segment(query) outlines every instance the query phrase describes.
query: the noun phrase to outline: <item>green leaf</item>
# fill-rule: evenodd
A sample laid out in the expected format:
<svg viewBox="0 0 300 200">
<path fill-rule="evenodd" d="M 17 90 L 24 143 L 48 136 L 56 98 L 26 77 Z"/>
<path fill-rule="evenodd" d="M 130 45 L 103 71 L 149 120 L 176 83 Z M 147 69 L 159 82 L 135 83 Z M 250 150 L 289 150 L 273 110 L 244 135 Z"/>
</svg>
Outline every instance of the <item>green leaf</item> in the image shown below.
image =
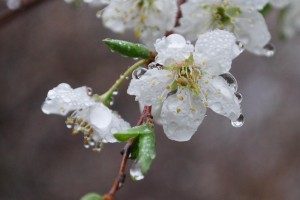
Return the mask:
<svg viewBox="0 0 300 200">
<path fill-rule="evenodd" d="M 142 58 L 146 59 L 151 58 L 152 54 L 150 50 L 148 50 L 145 46 L 141 44 L 137 44 L 125 41 L 112 39 L 104 39 L 103 41 L 111 50 L 119 53 L 124 56 L 135 58 Z"/>
<path fill-rule="evenodd" d="M 155 139 L 154 134 L 147 134 L 143 135 L 140 135 L 139 138 L 139 148 L 138 155 L 137 159 L 140 165 L 141 171 L 143 175 L 146 175 L 149 170 L 152 163 L 156 155 L 155 148 Z"/>
<path fill-rule="evenodd" d="M 120 142 L 125 142 L 142 134 L 153 134 L 154 132 L 154 131 L 153 127 L 145 124 L 146 125 L 136 126 L 131 128 L 123 131 L 117 132 L 119 133 L 114 134 L 114 137 Z"/>
<path fill-rule="evenodd" d="M 103 200 L 103 199 L 99 194 L 95 193 L 89 193 L 85 195 L 79 200 Z"/>
</svg>

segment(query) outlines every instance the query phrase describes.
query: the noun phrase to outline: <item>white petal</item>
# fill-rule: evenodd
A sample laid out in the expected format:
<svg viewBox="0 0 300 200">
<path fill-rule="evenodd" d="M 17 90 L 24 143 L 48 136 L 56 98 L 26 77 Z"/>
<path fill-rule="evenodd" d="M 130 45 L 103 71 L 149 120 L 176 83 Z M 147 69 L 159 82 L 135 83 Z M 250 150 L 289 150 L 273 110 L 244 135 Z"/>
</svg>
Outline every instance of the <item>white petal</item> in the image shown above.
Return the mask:
<svg viewBox="0 0 300 200">
<path fill-rule="evenodd" d="M 203 65 L 203 63 L 206 63 L 204 67 L 205 71 L 211 74 L 215 75 L 219 75 L 228 72 L 231 67 L 232 60 L 239 55 L 242 51 L 236 43 L 236 39 L 234 35 L 228 31 L 218 30 L 208 32 L 204 34 L 200 35 L 195 45 L 195 51 L 194 55 L 195 63 L 199 66 Z"/>
<path fill-rule="evenodd" d="M 104 142 L 108 142 L 110 143 L 117 142 L 113 135 L 114 134 L 122 130 L 126 130 L 126 129 L 130 128 L 130 125 L 119 116 L 118 114 L 114 113 L 109 109 L 101 103 L 98 103 L 98 104 L 90 108 L 89 121 L 89 122 L 92 126 L 94 130 L 93 137 L 94 140 L 101 140 Z"/>
<path fill-rule="evenodd" d="M 207 99 L 208 107 L 212 109 L 215 112 L 222 115 L 227 117 L 231 120 L 235 120 L 240 116 L 241 112 L 240 104 L 239 103 L 237 98 L 234 93 L 235 93 L 234 89 L 228 86 L 227 82 L 221 77 L 218 76 L 209 81 L 209 83 L 206 87 Z"/>
<path fill-rule="evenodd" d="M 106 129 L 112 122 L 112 111 L 105 106 L 101 103 L 99 103 L 94 106 L 90 108 L 90 120 L 89 120 L 91 125 L 99 129 Z"/>
<path fill-rule="evenodd" d="M 42 106 L 42 111 L 46 114 L 52 114 L 65 115 L 69 113 L 71 111 L 76 110 L 81 108 L 85 108 L 95 104 L 94 100 L 92 100 L 88 94 L 88 90 L 87 87 L 82 87 L 74 89 L 72 89 L 69 85 L 65 83 L 61 83 L 56 87 L 49 91 L 46 99 L 43 105 Z"/>
<path fill-rule="evenodd" d="M 188 141 L 197 130 L 197 129 L 203 120 L 205 115 L 206 109 L 203 105 L 199 97 L 191 97 L 191 101 L 192 105 L 189 104 L 188 95 L 183 93 L 178 95 L 183 95 L 184 99 L 183 101 L 178 99 L 177 95 L 172 95 L 167 98 L 164 103 L 162 108 L 161 117 L 164 131 L 168 138 L 172 140 L 179 141 Z M 191 106 L 196 109 L 193 111 L 191 110 Z"/>
<path fill-rule="evenodd" d="M 184 37 L 178 34 L 172 34 L 167 37 L 161 38 L 163 39 L 158 39 L 154 45 L 157 52 L 156 62 L 157 62 L 163 65 L 167 66 L 171 65 L 175 63 L 179 63 L 184 60 L 188 58 L 190 56 L 194 49 L 193 45 L 190 42 L 186 41 Z"/>
<path fill-rule="evenodd" d="M 238 6 L 245 7 L 252 9 L 260 10 L 270 1 L 268 0 L 231 0 L 231 3 L 232 5 L 237 4 Z"/>
<path fill-rule="evenodd" d="M 155 68 L 154 69 L 150 69 L 143 75 L 142 75 L 140 79 L 132 79 L 129 85 L 127 92 L 130 95 L 134 95 L 136 96 L 136 100 L 139 101 L 145 105 L 154 105 L 160 102 L 160 98 L 166 96 L 168 92 L 166 88 L 169 84 L 172 84 L 172 74 L 170 71 L 164 70 L 159 70 Z"/>
<path fill-rule="evenodd" d="M 237 18 L 237 22 L 234 26 L 234 32 L 239 40 L 245 44 L 246 49 L 253 53 L 260 55 L 263 55 L 264 50 L 263 47 L 270 41 L 271 37 L 264 18 L 259 12 L 250 10 L 242 10 L 242 11 L 241 15 Z"/>
<path fill-rule="evenodd" d="M 197 35 L 200 34 L 204 33 L 211 29 L 211 13 L 204 9 L 203 8 L 203 3 L 198 1 L 186 1 L 186 3 L 182 4 L 181 7 L 182 16 L 179 21 L 180 23 L 179 27 L 175 27 L 174 29 L 175 33 L 177 33 L 181 34 L 189 40 L 194 41 L 197 39 Z"/>
</svg>

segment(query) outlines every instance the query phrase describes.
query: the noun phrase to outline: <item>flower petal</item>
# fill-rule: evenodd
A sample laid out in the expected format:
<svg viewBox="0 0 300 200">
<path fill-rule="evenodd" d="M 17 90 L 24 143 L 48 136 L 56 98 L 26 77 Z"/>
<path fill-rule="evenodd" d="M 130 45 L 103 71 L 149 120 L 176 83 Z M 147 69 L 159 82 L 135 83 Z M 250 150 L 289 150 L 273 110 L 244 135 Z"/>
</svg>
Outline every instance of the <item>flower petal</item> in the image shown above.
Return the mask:
<svg viewBox="0 0 300 200">
<path fill-rule="evenodd" d="M 204 70 L 210 74 L 215 75 L 219 75 L 228 72 L 231 67 L 232 60 L 239 55 L 243 51 L 237 45 L 235 36 L 231 33 L 227 31 L 219 30 L 213 30 L 215 31 L 208 32 L 204 34 L 200 35 L 195 45 L 195 50 L 194 57 L 195 63 L 199 66 L 204 65 Z"/>
<path fill-rule="evenodd" d="M 207 99 L 208 107 L 217 113 L 227 117 L 231 120 L 235 120 L 240 116 L 241 112 L 241 110 L 239 102 L 236 96 L 235 97 L 235 92 L 233 88 L 229 86 L 225 80 L 221 77 L 217 76 L 210 80 L 206 87 Z"/>
<path fill-rule="evenodd" d="M 172 95 L 167 98 L 164 103 L 162 108 L 161 117 L 164 131 L 168 138 L 172 140 L 179 141 L 188 141 L 197 130 L 197 129 L 203 120 L 205 115 L 206 109 L 203 104 L 200 98 L 198 97 L 187 96 L 190 95 L 185 93 L 187 92 L 182 92 L 177 95 Z M 184 99 L 183 101 L 179 100 L 178 95 L 182 95 Z M 188 98 L 191 98 L 192 106 L 189 102 Z M 191 105 L 193 109 L 191 111 Z"/>
<path fill-rule="evenodd" d="M 90 124 L 91 124 L 95 131 L 93 135 L 93 139 L 96 141 L 102 140 L 103 142 L 107 142 L 112 143 L 118 141 L 114 138 L 113 134 L 118 132 L 119 131 L 124 130 L 130 128 L 130 125 L 120 117 L 120 116 L 113 112 L 101 103 L 98 104 L 90 108 L 89 119 Z"/>
<path fill-rule="evenodd" d="M 234 26 L 234 31 L 237 37 L 241 42 L 245 44 L 245 48 L 249 51 L 258 55 L 264 55 L 264 51 L 263 47 L 270 41 L 271 37 L 265 21 L 263 16 L 258 12 L 254 10 L 250 10 L 246 9 L 244 11 L 243 9 L 241 15 L 237 18 L 237 22 Z"/>
<path fill-rule="evenodd" d="M 145 105 L 149 106 L 154 105 L 160 102 L 160 98 L 165 96 L 167 95 L 167 91 L 166 87 L 170 84 L 172 83 L 172 73 L 169 71 L 165 70 L 161 70 L 154 68 L 155 69 L 150 69 L 143 75 L 142 75 L 140 79 L 132 79 L 129 85 L 127 92 L 130 95 L 134 95 L 136 96 L 136 100 L 141 102 L 144 106 Z M 165 93 L 163 92 L 166 91 Z"/>
<path fill-rule="evenodd" d="M 46 114 L 56 114 L 65 116 L 67 114 L 71 111 L 79 109 L 88 107 L 94 105 L 95 103 L 88 94 L 88 90 L 87 87 L 81 87 L 74 89 L 72 89 L 69 85 L 65 83 L 61 83 L 56 87 L 49 91 L 46 99 L 42 106 L 42 111 Z"/>
<path fill-rule="evenodd" d="M 247 7 L 247 9 L 252 9 L 259 10 L 263 9 L 263 7 L 270 1 L 268 0 L 231 0 L 231 4 L 236 4 L 242 7 Z M 285 0 L 280 0 L 283 1 Z"/>
<path fill-rule="evenodd" d="M 190 57 L 190 56 L 194 49 L 193 45 L 188 41 L 186 41 L 184 37 L 178 34 L 172 34 L 167 37 L 163 37 L 162 39 L 158 39 L 154 45 L 156 50 L 158 54 L 155 61 L 165 66 L 167 66 L 171 65 L 175 63 L 179 63 L 184 60 Z"/>
</svg>

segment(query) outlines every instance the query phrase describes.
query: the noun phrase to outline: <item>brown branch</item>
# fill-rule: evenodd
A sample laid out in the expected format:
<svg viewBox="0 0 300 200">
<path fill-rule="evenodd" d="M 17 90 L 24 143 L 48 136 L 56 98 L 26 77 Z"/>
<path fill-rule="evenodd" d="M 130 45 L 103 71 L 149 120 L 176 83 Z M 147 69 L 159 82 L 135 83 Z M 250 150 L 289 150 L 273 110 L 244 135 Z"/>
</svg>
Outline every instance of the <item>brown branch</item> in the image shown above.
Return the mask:
<svg viewBox="0 0 300 200">
<path fill-rule="evenodd" d="M 111 189 L 110 189 L 109 193 L 105 194 L 103 197 L 104 200 L 112 200 L 114 199 L 117 192 L 123 185 L 125 181 L 126 175 L 126 165 L 130 154 L 131 148 L 134 142 L 134 139 L 130 139 L 126 144 L 122 152 L 123 155 L 122 160 L 120 166 L 118 177 L 115 180 L 113 184 Z M 151 111 L 152 107 L 150 106 L 145 106 L 143 111 L 137 124 L 137 126 L 141 125 L 145 123 L 153 123 L 153 118 L 151 114 Z"/>
<path fill-rule="evenodd" d="M 179 21 L 182 16 L 181 5 L 187 1 L 185 0 L 179 0 L 178 3 L 178 8 L 176 16 L 175 25 L 174 27 L 176 27 L 180 26 L 180 22 Z M 172 31 L 167 31 L 165 35 L 167 36 L 172 34 L 175 33 L 171 30 Z"/>
<path fill-rule="evenodd" d="M 20 15 L 20 14 L 30 10 L 30 9 L 35 7 L 41 4 L 42 3 L 49 1 L 50 0 L 22 0 L 20 8 L 14 10 L 10 10 L 8 9 L 4 11 L 0 14 L 0 27 L 4 25 L 15 18 L 16 17 Z"/>
</svg>

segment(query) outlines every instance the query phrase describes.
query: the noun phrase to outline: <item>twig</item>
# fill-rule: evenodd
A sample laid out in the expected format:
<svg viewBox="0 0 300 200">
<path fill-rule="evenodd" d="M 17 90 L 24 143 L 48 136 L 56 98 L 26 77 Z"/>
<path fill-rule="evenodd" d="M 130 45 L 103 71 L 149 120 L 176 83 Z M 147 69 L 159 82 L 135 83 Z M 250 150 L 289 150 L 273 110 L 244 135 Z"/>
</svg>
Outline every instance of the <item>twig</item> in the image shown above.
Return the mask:
<svg viewBox="0 0 300 200">
<path fill-rule="evenodd" d="M 180 22 L 179 21 L 182 16 L 181 5 L 187 1 L 185 0 L 179 0 L 178 3 L 178 8 L 176 16 L 175 24 L 175 28 L 176 27 L 180 26 Z M 173 32 L 171 29 L 171 31 L 167 31 L 165 35 L 167 36 L 174 33 Z"/>
<path fill-rule="evenodd" d="M 4 25 L 8 22 L 15 18 L 16 17 L 20 14 L 31 9 L 32 8 L 37 6 L 44 2 L 48 1 L 50 0 L 22 0 L 20 8 L 14 10 L 10 10 L 8 9 L 4 11 L 0 14 L 0 27 Z"/>
<path fill-rule="evenodd" d="M 113 184 L 111 189 L 110 189 L 109 193 L 105 194 L 103 197 L 104 200 L 114 200 L 115 196 L 117 192 L 123 185 L 125 181 L 126 175 L 126 166 L 130 153 L 132 144 L 133 146 L 134 140 L 135 139 L 130 139 L 126 144 L 122 152 L 123 154 L 118 176 L 115 180 Z M 153 118 L 151 114 L 151 111 L 152 107 L 150 106 L 145 106 L 143 112 L 140 117 L 139 122 L 138 120 L 137 126 L 141 125 L 145 123 L 153 123 Z"/>
</svg>

